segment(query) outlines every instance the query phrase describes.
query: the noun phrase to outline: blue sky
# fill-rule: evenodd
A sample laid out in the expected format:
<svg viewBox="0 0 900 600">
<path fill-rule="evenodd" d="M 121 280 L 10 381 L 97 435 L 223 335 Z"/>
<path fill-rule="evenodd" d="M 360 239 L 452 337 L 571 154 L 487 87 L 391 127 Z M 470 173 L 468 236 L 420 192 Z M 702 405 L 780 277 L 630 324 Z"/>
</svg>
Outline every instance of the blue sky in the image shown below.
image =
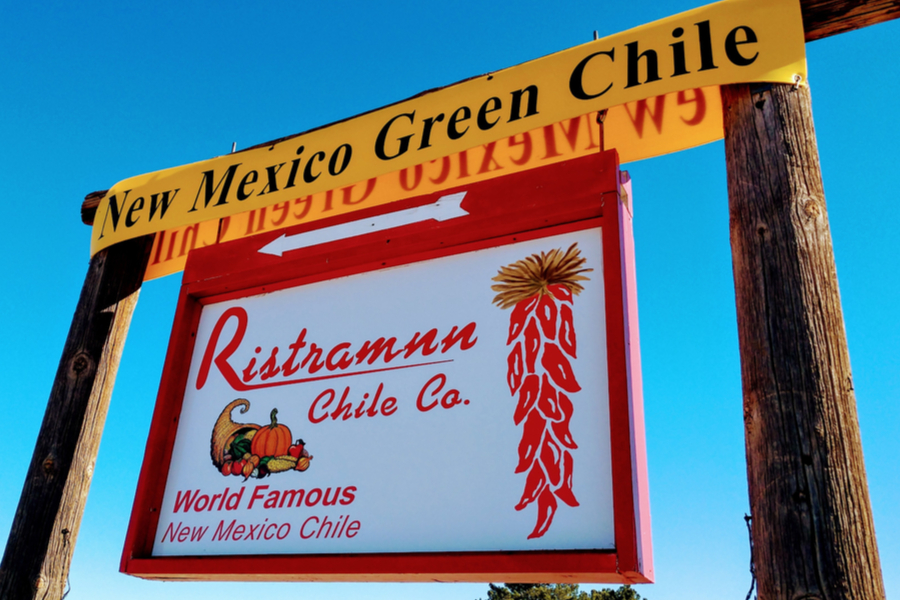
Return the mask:
<svg viewBox="0 0 900 600">
<path fill-rule="evenodd" d="M 8 442 L 6 490 L 0 498 L 0 535 L 7 535 L 88 261 L 89 230 L 79 219 L 83 195 L 134 175 L 226 154 L 234 141 L 241 148 L 328 123 L 472 76 L 510 66 L 603 36 L 698 6 L 696 2 L 560 3 L 464 0 L 443 6 L 417 2 L 251 3 L 217 2 L 132 4 L 113 2 L 5 4 L 0 27 L 0 183 L 4 193 L 8 226 L 0 242 L 4 264 L 0 361 L 8 385 L 3 406 Z M 740 374 L 729 241 L 724 149 L 721 142 L 626 166 L 634 180 L 639 305 L 657 583 L 638 590 L 651 599 L 744 597 L 749 586 L 749 547 L 743 517 L 748 510 L 743 443 Z M 897 67 L 892 55 L 900 24 L 894 22 L 808 44 L 809 76 L 876 528 L 888 595 L 900 593 L 900 516 L 895 509 L 900 485 L 896 462 L 900 452 L 900 328 L 895 307 L 900 296 L 898 187 Z M 118 563 L 175 307 L 179 276 L 171 276 L 144 286 L 125 349 L 72 566 L 70 598 L 217 598 L 224 594 L 279 593 L 309 598 L 441 598 L 467 600 L 485 596 L 484 584 L 211 584 L 146 582 L 118 574 Z"/>
</svg>

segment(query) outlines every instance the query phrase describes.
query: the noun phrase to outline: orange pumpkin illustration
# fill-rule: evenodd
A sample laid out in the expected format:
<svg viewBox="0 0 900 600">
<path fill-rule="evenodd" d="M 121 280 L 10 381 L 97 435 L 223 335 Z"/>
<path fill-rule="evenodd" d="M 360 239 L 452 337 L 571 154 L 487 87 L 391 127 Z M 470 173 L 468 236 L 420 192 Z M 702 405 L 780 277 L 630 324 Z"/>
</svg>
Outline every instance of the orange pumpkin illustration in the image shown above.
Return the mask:
<svg viewBox="0 0 900 600">
<path fill-rule="evenodd" d="M 252 441 L 251 454 L 262 457 L 269 456 L 278 456 L 287 455 L 289 449 L 292 444 L 292 435 L 288 427 L 277 422 L 277 409 L 273 409 L 270 415 L 271 421 L 270 425 L 261 427 L 256 433 Z"/>
</svg>

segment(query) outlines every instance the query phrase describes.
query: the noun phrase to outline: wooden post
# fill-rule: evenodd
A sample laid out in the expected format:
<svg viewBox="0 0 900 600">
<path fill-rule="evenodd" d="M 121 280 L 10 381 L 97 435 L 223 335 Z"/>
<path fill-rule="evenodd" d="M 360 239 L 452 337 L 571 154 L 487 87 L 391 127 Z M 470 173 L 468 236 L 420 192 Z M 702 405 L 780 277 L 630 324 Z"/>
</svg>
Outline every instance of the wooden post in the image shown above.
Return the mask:
<svg viewBox="0 0 900 600">
<path fill-rule="evenodd" d="M 800 0 L 805 36 L 805 40 L 809 42 L 895 19 L 900 17 L 900 3 L 896 0 Z"/>
<path fill-rule="evenodd" d="M 13 600 L 36 598 L 59 599 L 64 595 L 69 567 L 91 479 L 119 361 L 148 260 L 153 237 L 149 236 L 118 244 L 100 252 L 92 258 L 61 359 L 0 568 L 0 599 Z"/>
<path fill-rule="evenodd" d="M 780 85 L 731 85 L 722 88 L 733 260 L 743 387 L 746 446 L 754 555 L 759 599 L 883 599 L 885 595 L 868 493 L 847 346 L 811 111 L 809 88 Z"/>
</svg>

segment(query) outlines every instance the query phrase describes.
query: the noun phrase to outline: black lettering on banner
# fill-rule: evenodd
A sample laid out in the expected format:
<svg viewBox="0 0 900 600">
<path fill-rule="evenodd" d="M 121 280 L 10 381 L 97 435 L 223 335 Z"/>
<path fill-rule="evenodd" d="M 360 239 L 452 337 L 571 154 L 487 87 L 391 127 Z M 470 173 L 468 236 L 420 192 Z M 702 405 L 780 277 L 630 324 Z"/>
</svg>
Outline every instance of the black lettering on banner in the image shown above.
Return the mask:
<svg viewBox="0 0 900 600">
<path fill-rule="evenodd" d="M 649 83 L 661 80 L 658 71 L 658 59 L 656 51 L 649 49 L 639 53 L 638 48 L 638 41 L 625 44 L 628 50 L 627 59 L 627 83 L 625 89 L 642 84 L 639 80 L 639 63 L 642 59 L 646 59 L 646 72 L 647 76 L 644 83 Z"/>
<path fill-rule="evenodd" d="M 445 116 L 444 113 L 440 113 L 435 117 L 429 117 L 423 120 L 423 125 L 422 140 L 418 149 L 423 149 L 431 146 L 430 138 L 433 126 L 437 122 L 442 122 Z"/>
<path fill-rule="evenodd" d="M 337 147 L 331 156 L 328 167 L 329 175 L 336 176 L 342 173 L 349 165 L 352 154 L 352 148 L 350 144 L 344 143 Z M 341 154 L 342 149 L 344 150 L 340 168 L 337 167 L 338 162 L 338 158 Z"/>
<path fill-rule="evenodd" d="M 719 68 L 714 64 L 711 35 L 710 21 L 706 20 L 695 24 L 698 29 L 701 59 L 701 66 L 700 71 L 716 69 Z"/>
<path fill-rule="evenodd" d="M 321 174 L 321 170 L 313 176 L 312 171 L 313 164 L 316 160 L 321 161 L 325 160 L 326 155 L 324 151 L 319 151 L 312 155 L 312 156 L 304 169 L 303 178 L 306 183 L 313 183 Z"/>
<path fill-rule="evenodd" d="M 120 205 L 115 194 L 109 197 L 98 240 L 103 238 L 107 222 L 111 219 L 113 232 L 117 230 L 121 215 L 125 212 L 125 227 L 132 227 L 140 220 L 139 212 L 145 207 L 146 199 L 142 196 L 132 201 L 126 212 L 125 208 L 131 190 L 126 190 Z M 150 202 L 148 221 L 152 221 L 159 213 L 159 220 L 163 218 L 180 190 L 180 187 L 173 190 L 167 190 L 163 192 L 152 194 Z"/>
<path fill-rule="evenodd" d="M 532 84 L 521 90 L 511 91 L 512 101 L 508 122 L 512 122 L 523 118 L 521 114 L 521 106 L 522 98 L 527 92 L 528 96 L 527 104 L 526 118 L 533 115 L 538 114 L 537 104 L 538 100 L 538 89 L 536 85 Z"/>
<path fill-rule="evenodd" d="M 143 209 L 144 203 L 145 201 L 143 196 L 142 196 L 135 199 L 130 206 L 127 214 L 125 223 L 127 227 L 132 227 L 139 219 L 139 217 L 134 217 L 135 213 Z"/>
<path fill-rule="evenodd" d="M 241 201 L 245 200 L 253 194 L 253 188 L 249 192 L 245 191 L 246 186 L 256 183 L 258 179 L 258 172 L 255 170 L 251 170 L 244 175 L 238 187 L 237 195 L 237 199 Z"/>
<path fill-rule="evenodd" d="M 100 234 L 97 239 L 103 238 L 107 220 L 110 216 L 112 219 L 112 227 L 114 232 L 116 231 L 121 213 L 121 209 L 124 208 L 125 203 L 131 190 L 125 190 L 121 208 L 119 205 L 116 195 L 110 196 L 104 216 Z"/>
<path fill-rule="evenodd" d="M 600 51 L 589 55 L 580 61 L 571 74 L 569 84 L 570 92 L 575 98 L 583 100 L 589 100 L 603 95 L 609 91 L 613 86 L 612 82 L 600 92 L 593 94 L 588 93 L 584 87 L 584 71 L 590 61 L 597 56 L 607 56 L 611 62 L 615 62 L 615 48 L 607 51 Z"/>
<path fill-rule="evenodd" d="M 447 130 L 448 137 L 453 140 L 460 139 L 468 131 L 469 127 L 468 126 L 460 132 L 457 128 L 457 123 L 467 120 L 471 117 L 471 110 L 466 106 L 462 106 L 455 111 L 448 121 Z"/>
<path fill-rule="evenodd" d="M 257 195 L 262 195 L 278 191 L 277 181 L 276 176 L 279 170 L 283 167 L 285 163 L 282 163 L 277 165 L 273 165 L 266 167 L 267 183 L 263 190 Z"/>
<path fill-rule="evenodd" d="M 673 63 L 673 77 L 688 74 L 689 72 L 686 67 L 685 46 L 684 41 L 680 41 L 669 45 L 672 47 Z M 682 27 L 678 27 L 672 31 L 672 36 L 677 39 L 682 37 L 684 30 Z"/>
<path fill-rule="evenodd" d="M 294 187 L 295 183 L 295 179 L 298 171 L 301 158 L 296 158 L 291 161 L 291 168 L 287 182 L 283 189 Z M 296 151 L 296 155 L 299 156 L 302 154 L 305 149 L 304 145 L 300 145 Z"/>
<path fill-rule="evenodd" d="M 403 118 L 408 119 L 410 123 L 413 123 L 415 116 L 415 111 L 408 113 L 403 113 L 392 118 L 383 126 L 377 137 L 375 147 L 375 152 L 378 158 L 382 160 L 390 160 L 399 157 L 407 151 L 413 134 L 406 135 L 398 138 L 399 144 L 399 148 L 396 153 L 389 156 L 385 150 L 385 145 L 387 138 L 388 132 L 396 120 Z"/>
<path fill-rule="evenodd" d="M 757 43 L 757 38 L 755 33 L 750 27 L 744 26 L 740 26 L 733 29 L 728 35 L 726 39 L 725 46 L 726 55 L 731 62 L 738 66 L 748 66 L 754 62 L 760 53 L 756 52 L 752 57 L 745 57 L 740 53 L 739 45 Z M 742 31 L 744 35 L 744 40 L 737 40 L 737 34 Z"/>
<path fill-rule="evenodd" d="M 219 206 L 227 203 L 227 197 L 237 169 L 240 163 L 229 166 L 226 172 L 214 188 L 212 183 L 215 177 L 214 170 L 205 171 L 192 207 L 188 212 L 195 212 L 197 209 L 197 201 L 200 199 L 201 191 L 204 195 L 204 201 L 203 208 L 207 208 L 213 197 L 220 188 L 219 197 L 214 206 Z"/>
<path fill-rule="evenodd" d="M 491 97 L 483 103 L 478 112 L 477 117 L 477 123 L 480 130 L 488 130 L 498 123 L 500 119 L 499 115 L 492 121 L 488 120 L 487 115 L 500 109 L 502 106 L 501 100 L 496 97 Z"/>
<path fill-rule="evenodd" d="M 160 194 L 158 193 L 151 195 L 150 213 L 147 220 L 152 221 L 158 210 L 159 212 L 159 219 L 162 220 L 169 207 L 174 200 L 181 188 L 177 188 L 173 191 L 169 190 L 162 192 L 162 199 L 159 198 Z M 172 195 L 170 199 L 170 192 Z"/>
</svg>

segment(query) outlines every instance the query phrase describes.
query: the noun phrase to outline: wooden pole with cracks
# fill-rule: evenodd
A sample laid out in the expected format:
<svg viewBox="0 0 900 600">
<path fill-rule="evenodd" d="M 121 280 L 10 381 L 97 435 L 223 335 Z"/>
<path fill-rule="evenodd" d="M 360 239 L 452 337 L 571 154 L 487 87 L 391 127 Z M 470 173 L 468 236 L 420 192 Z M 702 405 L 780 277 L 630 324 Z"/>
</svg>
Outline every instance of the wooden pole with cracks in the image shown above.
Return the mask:
<svg viewBox="0 0 900 600">
<path fill-rule="evenodd" d="M 733 261 L 744 402 L 745 437 L 753 540 L 753 558 L 760 600 L 884 599 L 885 595 L 866 480 L 848 351 L 812 116 L 809 88 L 780 84 L 724 85 L 722 89 Z"/>
<path fill-rule="evenodd" d="M 6 600 L 62 598 L 97 454 L 120 358 L 149 257 L 153 235 L 116 244 L 92 257 L 64 348 L 0 567 L 0 598 Z"/>
</svg>

